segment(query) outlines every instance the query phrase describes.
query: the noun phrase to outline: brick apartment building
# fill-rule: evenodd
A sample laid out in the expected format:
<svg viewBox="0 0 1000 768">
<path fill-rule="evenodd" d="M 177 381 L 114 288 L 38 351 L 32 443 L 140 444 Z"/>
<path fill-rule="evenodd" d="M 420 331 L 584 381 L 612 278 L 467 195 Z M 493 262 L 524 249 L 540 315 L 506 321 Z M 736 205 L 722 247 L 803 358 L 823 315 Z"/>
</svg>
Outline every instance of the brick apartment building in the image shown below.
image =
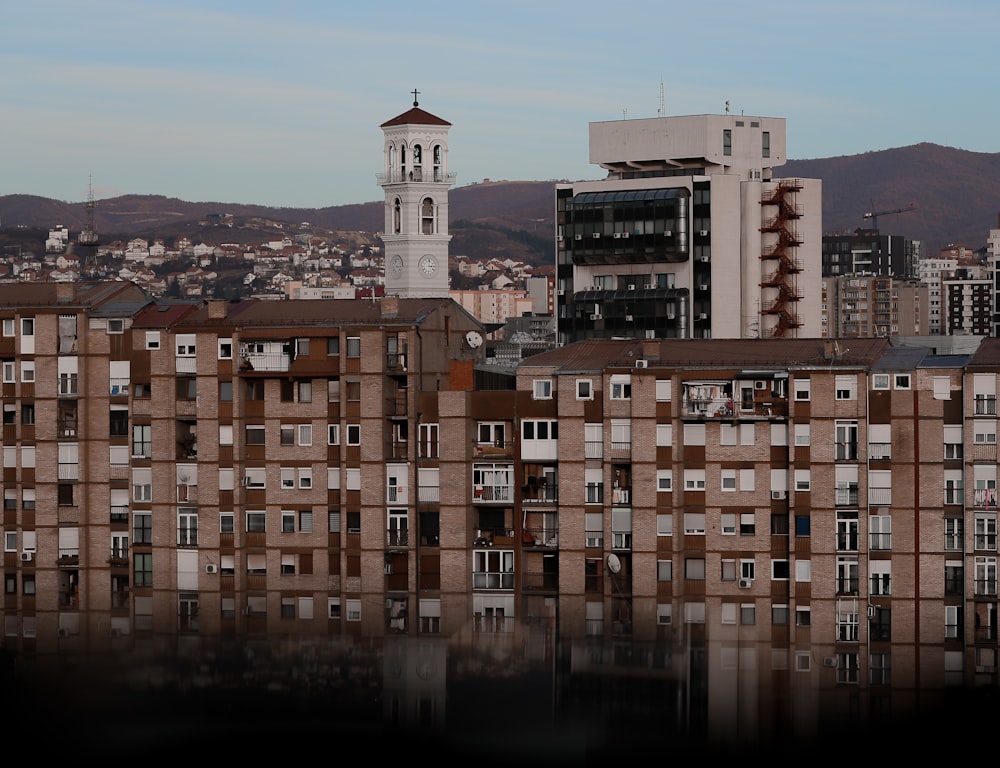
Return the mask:
<svg viewBox="0 0 1000 768">
<path fill-rule="evenodd" d="M 730 722 L 729 709 L 740 707 L 742 729 L 762 729 L 765 711 L 791 705 L 800 721 L 816 725 L 834 715 L 895 713 L 936 692 L 997 683 L 996 395 L 1000 345 L 987 338 L 973 355 L 938 355 L 879 339 L 589 340 L 532 356 L 507 377 L 478 364 L 482 348 L 467 343 L 482 327 L 448 298 L 158 303 L 127 282 L 71 285 L 0 286 L 4 472 L 4 648 L 30 658 L 111 652 L 122 658 L 167 646 L 206 651 L 222 640 L 278 639 L 384 649 L 384 660 L 407 657 L 398 643 L 410 639 L 439 662 L 453 645 L 518 648 L 531 663 L 551 664 L 557 643 L 575 678 L 618 671 L 658 680 L 706 722 Z"/>
</svg>

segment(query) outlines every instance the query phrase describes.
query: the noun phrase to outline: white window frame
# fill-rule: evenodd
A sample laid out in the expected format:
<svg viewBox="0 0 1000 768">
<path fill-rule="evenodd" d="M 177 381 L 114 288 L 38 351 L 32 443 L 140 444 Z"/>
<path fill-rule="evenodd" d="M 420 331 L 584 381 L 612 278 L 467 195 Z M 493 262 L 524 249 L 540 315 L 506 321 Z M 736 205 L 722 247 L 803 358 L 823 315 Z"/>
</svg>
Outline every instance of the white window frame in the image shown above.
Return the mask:
<svg viewBox="0 0 1000 768">
<path fill-rule="evenodd" d="M 594 394 L 593 381 L 590 379 L 577 379 L 575 383 L 576 399 L 579 400 L 593 400 Z"/>
<path fill-rule="evenodd" d="M 553 387 L 553 383 L 551 379 L 537 379 L 533 381 L 533 399 L 538 400 L 545 400 L 552 399 Z"/>
<path fill-rule="evenodd" d="M 672 380 L 668 379 L 657 379 L 655 385 L 655 402 L 669 402 L 672 398 Z"/>
<path fill-rule="evenodd" d="M 672 470 L 666 469 L 657 469 L 656 474 L 657 492 L 672 492 Z"/>
</svg>

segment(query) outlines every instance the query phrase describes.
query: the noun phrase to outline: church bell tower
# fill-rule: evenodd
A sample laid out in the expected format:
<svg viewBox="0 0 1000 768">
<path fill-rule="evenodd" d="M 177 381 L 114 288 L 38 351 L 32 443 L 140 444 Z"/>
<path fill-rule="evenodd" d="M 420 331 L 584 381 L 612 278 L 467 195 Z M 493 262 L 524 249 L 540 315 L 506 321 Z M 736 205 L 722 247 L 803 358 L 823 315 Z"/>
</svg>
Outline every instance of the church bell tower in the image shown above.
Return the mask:
<svg viewBox="0 0 1000 768">
<path fill-rule="evenodd" d="M 383 235 L 386 295 L 404 297 L 448 297 L 448 248 L 451 237 L 448 230 L 448 192 L 456 176 L 448 171 L 448 132 L 451 124 L 421 109 L 416 98 L 420 91 L 414 90 L 413 108 L 381 124 L 384 135 L 384 171 L 377 176 L 385 195 L 385 223 Z"/>
</svg>

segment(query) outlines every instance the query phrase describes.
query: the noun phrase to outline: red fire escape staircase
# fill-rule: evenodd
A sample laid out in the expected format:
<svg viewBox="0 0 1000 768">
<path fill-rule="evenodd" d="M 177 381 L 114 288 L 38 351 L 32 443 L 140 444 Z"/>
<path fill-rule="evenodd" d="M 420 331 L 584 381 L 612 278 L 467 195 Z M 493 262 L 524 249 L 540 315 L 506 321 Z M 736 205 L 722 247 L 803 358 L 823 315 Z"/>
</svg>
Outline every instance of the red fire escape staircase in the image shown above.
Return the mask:
<svg viewBox="0 0 1000 768">
<path fill-rule="evenodd" d="M 800 206 L 794 205 L 794 194 L 803 187 L 799 180 L 783 180 L 761 200 L 761 206 L 772 206 L 777 208 L 776 214 L 766 219 L 760 228 L 760 232 L 776 234 L 778 238 L 774 244 L 763 249 L 760 259 L 777 262 L 775 269 L 759 284 L 763 287 L 777 289 L 777 296 L 762 309 L 763 314 L 776 315 L 777 321 L 770 335 L 776 337 L 785 337 L 794 329 L 803 325 L 799 315 L 794 310 L 796 303 L 804 297 L 795 288 L 794 275 L 802 271 L 801 261 L 794 258 L 795 249 L 803 242 L 794 230 L 794 223 L 802 214 Z"/>
</svg>

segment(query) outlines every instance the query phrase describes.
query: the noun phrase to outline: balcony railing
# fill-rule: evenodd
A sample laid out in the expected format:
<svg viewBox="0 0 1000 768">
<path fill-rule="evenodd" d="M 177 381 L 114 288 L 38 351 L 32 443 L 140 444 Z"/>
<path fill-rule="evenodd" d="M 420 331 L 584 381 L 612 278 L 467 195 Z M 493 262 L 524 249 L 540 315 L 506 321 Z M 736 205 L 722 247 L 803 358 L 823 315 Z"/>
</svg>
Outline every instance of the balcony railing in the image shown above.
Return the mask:
<svg viewBox="0 0 1000 768">
<path fill-rule="evenodd" d="M 868 490 L 868 501 L 869 505 L 887 505 L 891 504 L 892 489 L 889 487 L 870 487 Z"/>
<path fill-rule="evenodd" d="M 585 442 L 585 459 L 603 459 L 603 440 L 589 440 Z"/>
<path fill-rule="evenodd" d="M 488 529 L 477 529 L 475 533 L 474 545 L 477 547 L 512 546 L 514 543 L 514 531 L 510 529 L 500 528 L 496 528 Z"/>
<path fill-rule="evenodd" d="M 558 542 L 558 531 L 550 528 L 540 527 L 527 527 L 522 530 L 522 542 L 525 547 L 544 547 L 549 548 L 556 547 Z"/>
<path fill-rule="evenodd" d="M 838 484 L 835 490 L 835 503 L 838 505 L 857 505 L 858 501 L 858 484 Z"/>
<path fill-rule="evenodd" d="M 997 489 L 993 488 L 978 488 L 974 490 L 974 507 L 984 509 L 997 509 Z"/>
<path fill-rule="evenodd" d="M 477 590 L 512 590 L 514 587 L 514 573 L 473 572 L 473 588 Z"/>
<path fill-rule="evenodd" d="M 868 450 L 868 457 L 870 461 L 883 460 L 891 459 L 891 443 L 869 443 Z"/>
<path fill-rule="evenodd" d="M 513 502 L 513 485 L 475 485 L 473 491 L 473 502 Z"/>
<path fill-rule="evenodd" d="M 974 582 L 974 592 L 975 596 L 997 596 L 997 586 L 996 579 L 976 579 Z"/>
<path fill-rule="evenodd" d="M 409 534 L 407 529 L 388 529 L 386 542 L 387 546 L 394 547 L 400 547 L 407 546 L 409 542 Z"/>
<path fill-rule="evenodd" d="M 129 505 L 112 505 L 110 508 L 110 523 L 127 523 L 129 514 Z"/>
<path fill-rule="evenodd" d="M 611 446 L 611 460 L 631 460 L 631 441 L 612 441 Z"/>
</svg>

